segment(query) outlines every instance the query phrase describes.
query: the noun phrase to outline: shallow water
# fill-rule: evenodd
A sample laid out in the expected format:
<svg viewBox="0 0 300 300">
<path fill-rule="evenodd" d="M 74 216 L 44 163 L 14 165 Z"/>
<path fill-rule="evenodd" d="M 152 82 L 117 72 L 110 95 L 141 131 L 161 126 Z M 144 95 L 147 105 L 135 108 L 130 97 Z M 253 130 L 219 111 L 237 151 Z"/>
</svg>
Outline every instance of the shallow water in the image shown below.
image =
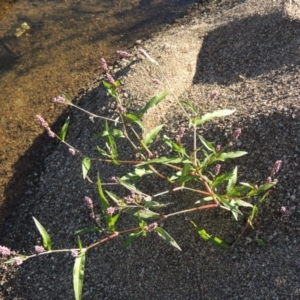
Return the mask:
<svg viewBox="0 0 300 300">
<path fill-rule="evenodd" d="M 71 97 L 75 96 L 82 87 L 99 72 L 99 58 L 103 57 L 112 62 L 115 58 L 114 52 L 118 49 L 126 50 L 138 39 L 145 38 L 158 29 L 160 25 L 171 22 L 185 10 L 194 0 L 94 0 L 2 0 L 0 4 L 0 143 L 0 219 L 4 213 L 2 204 L 8 197 L 10 202 L 16 197 L 17 185 L 23 185 L 23 182 L 16 182 L 16 187 L 9 191 L 6 187 L 20 170 L 20 166 L 25 171 L 31 162 L 25 159 L 23 164 L 16 164 L 32 144 L 33 140 L 42 132 L 33 117 L 37 114 L 41 114 L 52 124 L 61 113 L 63 108 L 50 102 L 61 91 L 67 92 Z"/>
</svg>

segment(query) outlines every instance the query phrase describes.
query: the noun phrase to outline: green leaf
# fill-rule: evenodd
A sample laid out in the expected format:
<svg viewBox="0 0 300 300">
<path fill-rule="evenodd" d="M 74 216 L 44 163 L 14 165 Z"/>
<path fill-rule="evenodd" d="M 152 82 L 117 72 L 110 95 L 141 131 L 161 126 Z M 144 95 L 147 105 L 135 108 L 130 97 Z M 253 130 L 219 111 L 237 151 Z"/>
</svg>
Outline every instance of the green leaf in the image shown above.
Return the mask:
<svg viewBox="0 0 300 300">
<path fill-rule="evenodd" d="M 65 141 L 69 125 L 70 121 L 70 117 L 67 117 L 67 119 L 63 126 L 62 127 L 60 133 L 60 137 L 62 141 Z"/>
<path fill-rule="evenodd" d="M 147 104 L 141 109 L 138 111 L 137 112 L 138 116 L 141 117 L 152 107 L 156 105 L 164 99 L 169 93 L 168 92 L 164 92 L 156 96 L 149 100 Z"/>
<path fill-rule="evenodd" d="M 99 228 L 95 226 L 96 227 L 89 227 L 75 231 L 75 233 L 73 234 L 77 235 L 85 233 L 101 232 L 103 231 Z"/>
<path fill-rule="evenodd" d="M 127 247 L 128 246 L 135 240 L 140 236 L 143 235 L 143 231 L 139 231 L 139 232 L 129 234 L 129 235 L 125 241 L 121 246 L 123 248 Z"/>
<path fill-rule="evenodd" d="M 205 241 L 209 242 L 213 245 L 219 247 L 223 249 L 230 249 L 231 247 L 226 243 L 219 238 L 215 236 L 211 235 L 208 234 L 205 230 L 205 229 L 198 227 L 192 220 L 191 222 L 196 229 L 198 233 Z"/>
<path fill-rule="evenodd" d="M 63 95 L 61 96 L 65 98 L 67 103 L 70 104 L 72 103 L 70 96 L 64 92 L 60 91 L 60 94 Z"/>
<path fill-rule="evenodd" d="M 114 232 L 115 230 L 116 223 L 120 215 L 121 214 L 117 214 L 113 216 L 109 215 L 107 216 L 108 222 L 108 227 L 110 232 Z"/>
<path fill-rule="evenodd" d="M 82 244 L 79 234 L 77 237 L 77 241 L 78 247 L 80 250 L 81 251 L 82 251 L 82 247 L 83 249 Z"/>
<path fill-rule="evenodd" d="M 107 199 L 104 194 L 102 187 L 101 180 L 99 174 L 97 176 L 97 182 L 98 192 L 100 197 L 100 201 L 101 209 L 103 214 L 107 219 L 108 214 L 107 213 L 107 208 L 109 207 L 109 203 Z M 107 223 L 106 223 L 107 225 L 109 224 Z"/>
<path fill-rule="evenodd" d="M 153 172 L 154 171 L 150 170 L 148 166 L 144 167 L 136 167 L 133 171 L 128 173 L 120 179 L 124 181 L 128 180 L 132 180 L 135 184 L 142 176 L 149 174 L 152 174 Z"/>
<path fill-rule="evenodd" d="M 83 178 L 85 179 L 87 175 L 91 165 L 91 162 L 89 158 L 86 157 L 82 159 L 82 166 Z"/>
<path fill-rule="evenodd" d="M 108 154 L 107 153 L 107 152 L 99 147 L 100 146 L 97 146 L 97 150 L 98 150 L 100 154 L 106 157 L 112 157 Z"/>
<path fill-rule="evenodd" d="M 183 100 L 179 100 L 180 103 L 186 106 L 191 109 L 194 114 L 197 115 L 198 113 L 197 109 L 194 105 L 187 101 Z"/>
<path fill-rule="evenodd" d="M 164 143 L 168 145 L 171 149 L 181 154 L 182 155 L 186 154 L 185 153 L 185 149 L 173 141 L 168 137 L 165 134 L 162 139 Z"/>
<path fill-rule="evenodd" d="M 143 129 L 143 125 L 142 122 L 138 116 L 134 114 L 124 114 L 124 116 L 128 121 L 138 124 L 141 129 Z"/>
<path fill-rule="evenodd" d="M 33 219 L 38 230 L 42 237 L 43 241 L 43 245 L 45 249 L 49 251 L 50 250 L 52 249 L 52 244 L 51 239 L 49 235 L 46 230 L 41 224 L 34 216 Z"/>
<path fill-rule="evenodd" d="M 243 151 L 235 151 L 237 152 L 221 153 L 221 154 L 217 156 L 215 160 L 218 161 L 224 161 L 228 159 L 240 157 L 247 154 L 247 152 Z"/>
<path fill-rule="evenodd" d="M 201 142 L 206 148 L 208 150 L 214 153 L 216 152 L 215 149 L 215 147 L 210 142 L 205 140 L 202 136 L 198 135 L 199 138 Z"/>
<path fill-rule="evenodd" d="M 109 191 L 105 191 L 106 193 L 110 198 L 111 199 L 118 205 L 119 203 L 119 201 L 121 201 L 119 197 L 113 193 Z"/>
<path fill-rule="evenodd" d="M 235 201 L 239 206 L 248 207 L 253 207 L 253 205 L 252 204 L 242 200 L 237 200 Z"/>
<path fill-rule="evenodd" d="M 168 205 L 169 204 L 164 204 L 154 201 L 142 201 L 142 205 L 143 204 L 145 208 L 156 208 L 167 207 Z"/>
<path fill-rule="evenodd" d="M 73 269 L 73 284 L 75 299 L 77 300 L 81 300 L 82 294 L 83 283 L 84 277 L 84 270 L 86 254 L 86 249 L 82 249 L 79 255 L 76 257 Z"/>
<path fill-rule="evenodd" d="M 211 113 L 208 113 L 203 116 L 199 119 L 195 121 L 195 125 L 200 125 L 212 119 L 217 118 L 224 117 L 231 114 L 235 112 L 235 110 L 231 110 L 226 109 L 222 110 L 217 110 Z"/>
<path fill-rule="evenodd" d="M 229 180 L 232 176 L 232 172 L 228 172 L 228 173 L 223 174 L 215 178 L 214 182 L 213 180 L 212 188 L 215 188 L 219 186 L 223 183 Z"/>
<path fill-rule="evenodd" d="M 259 187 L 258 190 L 253 189 L 246 195 L 249 197 L 251 197 L 255 195 L 255 196 L 258 195 L 265 193 L 267 191 L 277 183 L 275 182 L 270 182 L 272 183 L 267 183 Z"/>
<path fill-rule="evenodd" d="M 138 216 L 143 219 L 148 220 L 153 220 L 157 219 L 161 217 L 161 215 L 159 214 L 146 209 L 142 209 L 137 212 L 133 214 L 137 216 Z"/>
<path fill-rule="evenodd" d="M 103 81 L 103 86 L 107 89 L 111 89 L 112 86 L 109 82 Z"/>
<path fill-rule="evenodd" d="M 234 213 L 234 216 L 237 221 L 237 214 L 243 215 L 242 214 L 241 212 L 235 204 L 234 206 L 234 202 L 230 201 L 229 201 L 223 197 L 219 195 L 215 194 L 216 198 L 224 205 L 220 207 L 222 207 L 226 209 L 232 211 L 230 212 Z"/>
<path fill-rule="evenodd" d="M 258 239 L 255 240 L 259 246 L 265 246 L 266 244 L 266 242 L 264 240 L 256 238 Z"/>
<path fill-rule="evenodd" d="M 147 201 L 151 201 L 152 199 L 152 197 L 146 194 L 145 194 L 139 190 L 133 185 L 124 180 L 118 178 L 118 182 L 123 186 L 130 191 L 134 191 L 137 194 L 143 197 L 143 199 Z"/>
<path fill-rule="evenodd" d="M 234 187 L 237 181 L 237 168 L 236 166 L 231 174 L 231 176 L 228 181 L 227 190 L 226 188 L 228 194 Z"/>
<path fill-rule="evenodd" d="M 103 137 L 111 135 L 112 136 L 120 138 L 124 138 L 125 137 L 122 131 L 118 129 L 111 129 L 108 131 L 104 130 L 103 132 L 96 134 L 96 137 Z"/>
<path fill-rule="evenodd" d="M 161 227 L 157 227 L 153 230 L 158 233 L 159 236 L 167 242 L 167 243 L 181 251 L 181 249 L 174 239 L 162 228 Z"/>
<path fill-rule="evenodd" d="M 144 145 L 149 146 L 153 141 L 156 137 L 157 135 L 163 127 L 165 125 L 161 124 L 163 125 L 160 125 L 151 130 L 150 132 L 146 134 L 142 141 Z"/>
<path fill-rule="evenodd" d="M 109 133 L 109 134 L 103 137 L 105 138 L 107 145 L 108 143 L 108 148 L 111 154 L 112 160 L 113 158 L 113 163 L 117 164 L 118 155 L 117 148 L 115 141 L 112 135 L 111 134 L 107 120 L 105 120 L 105 131 Z"/>
</svg>

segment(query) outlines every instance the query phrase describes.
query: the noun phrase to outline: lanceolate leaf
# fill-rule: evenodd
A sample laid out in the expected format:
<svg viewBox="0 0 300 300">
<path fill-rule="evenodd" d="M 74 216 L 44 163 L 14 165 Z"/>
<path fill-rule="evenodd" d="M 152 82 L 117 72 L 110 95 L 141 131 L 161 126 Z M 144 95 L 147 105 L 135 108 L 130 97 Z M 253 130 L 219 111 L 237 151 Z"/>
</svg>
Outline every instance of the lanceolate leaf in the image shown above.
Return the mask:
<svg viewBox="0 0 300 300">
<path fill-rule="evenodd" d="M 72 102 L 70 96 L 64 92 L 60 91 L 60 94 L 65 98 L 67 103 L 71 104 Z"/>
<path fill-rule="evenodd" d="M 234 187 L 237 181 L 237 168 L 236 166 L 231 175 L 231 176 L 228 181 L 227 189 L 227 193 L 229 193 Z"/>
<path fill-rule="evenodd" d="M 70 121 L 70 117 L 68 117 L 66 121 L 62 127 L 60 133 L 60 137 L 62 141 L 65 141 L 69 125 Z"/>
<path fill-rule="evenodd" d="M 152 107 L 156 105 L 164 99 L 168 94 L 168 92 L 164 92 L 156 96 L 149 100 L 149 102 L 141 109 L 137 112 L 139 117 L 141 117 Z"/>
<path fill-rule="evenodd" d="M 180 100 L 179 102 L 184 105 L 190 108 L 195 115 L 199 114 L 198 113 L 197 108 L 189 102 L 188 101 Z"/>
<path fill-rule="evenodd" d="M 86 249 L 82 249 L 80 252 L 80 254 L 76 257 L 75 262 L 73 269 L 73 284 L 75 299 L 77 300 L 81 300 L 82 294 L 83 283 L 84 277 L 84 270 L 86 253 Z"/>
<path fill-rule="evenodd" d="M 124 114 L 124 117 L 131 122 L 138 124 L 141 129 L 143 129 L 143 125 L 140 119 L 137 115 L 133 114 Z"/>
<path fill-rule="evenodd" d="M 198 135 L 199 138 L 201 142 L 206 148 L 208 150 L 214 153 L 216 152 L 215 149 L 215 148 L 210 142 L 205 140 L 202 136 Z"/>
<path fill-rule="evenodd" d="M 123 248 L 127 247 L 128 246 L 135 240 L 140 236 L 143 235 L 143 231 L 139 231 L 139 232 L 129 234 L 128 238 L 125 241 L 121 246 Z"/>
<path fill-rule="evenodd" d="M 137 216 L 138 216 L 143 219 L 148 220 L 153 220 L 157 219 L 161 217 L 161 215 L 152 211 L 146 209 L 142 209 L 137 212 L 133 214 Z"/>
<path fill-rule="evenodd" d="M 158 126 L 153 129 L 148 133 L 145 136 L 142 141 L 144 145 L 149 146 L 153 141 L 156 137 L 157 135 L 163 127 L 165 125 L 160 125 Z"/>
<path fill-rule="evenodd" d="M 209 235 L 205 230 L 205 229 L 198 227 L 192 220 L 191 222 L 196 229 L 198 233 L 204 240 L 209 242 L 213 245 L 219 247 L 223 249 L 230 249 L 230 247 L 227 243 L 223 242 L 220 238 L 216 237 L 217 236 Z"/>
<path fill-rule="evenodd" d="M 109 207 L 109 203 L 107 199 L 104 194 L 102 187 L 101 180 L 99 174 L 97 176 L 97 181 L 98 191 L 100 198 L 101 209 L 104 216 L 107 216 L 107 208 Z"/>
<path fill-rule="evenodd" d="M 235 151 L 237 152 L 221 153 L 221 154 L 217 156 L 215 160 L 218 161 L 225 161 L 227 159 L 235 158 L 240 157 L 247 154 L 247 152 L 243 151 Z"/>
<path fill-rule="evenodd" d="M 82 166 L 83 178 L 85 179 L 90 168 L 91 162 L 89 158 L 86 157 L 82 159 Z"/>
<path fill-rule="evenodd" d="M 43 241 L 43 245 L 45 249 L 49 251 L 50 250 L 52 249 L 52 245 L 50 237 L 46 230 L 41 224 L 34 216 L 33 219 L 38 230 L 42 237 Z"/>
<path fill-rule="evenodd" d="M 215 118 L 224 117 L 231 114 L 235 112 L 235 110 L 231 110 L 226 109 L 222 110 L 217 110 L 211 113 L 208 113 L 203 116 L 198 120 L 194 123 L 197 125 L 200 125 L 206 122 Z"/>
<path fill-rule="evenodd" d="M 162 228 L 161 227 L 157 227 L 153 230 L 158 233 L 159 236 L 167 242 L 167 243 L 181 251 L 181 249 L 174 239 Z"/>
</svg>

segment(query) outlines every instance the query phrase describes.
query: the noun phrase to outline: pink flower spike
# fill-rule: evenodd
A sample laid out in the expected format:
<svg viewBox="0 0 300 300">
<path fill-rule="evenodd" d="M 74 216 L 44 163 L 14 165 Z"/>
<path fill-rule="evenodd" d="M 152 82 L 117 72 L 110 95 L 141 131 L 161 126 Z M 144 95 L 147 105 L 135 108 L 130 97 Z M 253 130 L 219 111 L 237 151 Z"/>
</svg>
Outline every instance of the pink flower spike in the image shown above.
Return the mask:
<svg viewBox="0 0 300 300">
<path fill-rule="evenodd" d="M 154 84 L 161 85 L 161 81 L 155 78 L 153 78 L 152 81 Z"/>
<path fill-rule="evenodd" d="M 109 83 L 112 85 L 114 85 L 115 82 L 113 77 L 108 73 L 106 75 Z"/>
<path fill-rule="evenodd" d="M 145 227 L 145 230 L 148 232 L 150 232 L 154 230 L 158 225 L 155 221 L 154 223 L 152 223 Z"/>
<path fill-rule="evenodd" d="M 216 147 L 216 151 L 219 152 L 221 149 L 221 145 L 217 145 Z"/>
<path fill-rule="evenodd" d="M 218 163 L 215 167 L 215 174 L 216 176 L 220 173 L 221 165 L 219 164 Z"/>
<path fill-rule="evenodd" d="M 36 252 L 39 253 L 45 252 L 45 250 L 43 246 L 39 246 L 37 245 L 34 247 Z"/>
<path fill-rule="evenodd" d="M 0 246 L 0 254 L 3 256 L 7 256 L 11 255 L 11 250 L 8 248 L 4 246 Z"/>
<path fill-rule="evenodd" d="M 271 183 L 272 182 L 272 178 L 270 177 L 267 178 L 267 183 Z"/>
<path fill-rule="evenodd" d="M 282 164 L 282 161 L 281 160 L 277 160 L 275 163 L 275 164 L 272 171 L 272 175 L 276 175 L 274 174 L 278 173 L 279 170 Z"/>
<path fill-rule="evenodd" d="M 286 207 L 282 206 L 280 210 L 281 210 L 282 215 L 281 218 L 283 222 L 289 222 L 289 218 L 290 216 L 289 212 Z"/>
<path fill-rule="evenodd" d="M 111 215 L 115 212 L 115 208 L 114 207 L 111 207 L 107 208 L 107 214 L 111 214 Z"/>
<path fill-rule="evenodd" d="M 42 127 L 47 128 L 48 126 L 48 124 L 41 115 L 36 115 L 36 118 L 39 122 Z"/>
<path fill-rule="evenodd" d="M 69 152 L 71 155 L 75 155 L 76 153 L 75 149 L 73 148 L 69 148 Z"/>
<path fill-rule="evenodd" d="M 218 92 L 220 91 L 213 91 L 211 95 L 211 100 L 214 100 L 218 98 L 220 93 Z"/>
<path fill-rule="evenodd" d="M 49 137 L 54 138 L 55 136 L 54 132 L 49 128 L 47 132 Z"/>
<path fill-rule="evenodd" d="M 234 140 L 238 140 L 239 137 L 241 133 L 241 129 L 239 128 L 234 132 L 233 137 Z"/>
<path fill-rule="evenodd" d="M 71 253 L 72 257 L 76 258 L 78 255 L 78 250 L 72 250 Z"/>
<path fill-rule="evenodd" d="M 85 198 L 87 205 L 89 209 L 93 209 L 93 202 L 91 198 L 87 196 L 85 196 Z"/>
<path fill-rule="evenodd" d="M 23 260 L 18 257 L 14 257 L 14 259 L 13 260 L 15 265 L 18 266 L 22 264 L 23 262 Z"/>
<path fill-rule="evenodd" d="M 119 50 L 115 52 L 122 58 L 130 58 L 131 56 L 131 54 L 127 53 L 129 52 Z"/>
<path fill-rule="evenodd" d="M 53 101 L 58 103 L 62 103 L 65 104 L 66 103 L 66 99 L 64 97 L 60 96 L 53 98 Z"/>
<path fill-rule="evenodd" d="M 107 72 L 108 70 L 107 64 L 104 58 L 101 58 L 101 60 L 100 58 L 101 66 L 104 72 Z"/>
</svg>

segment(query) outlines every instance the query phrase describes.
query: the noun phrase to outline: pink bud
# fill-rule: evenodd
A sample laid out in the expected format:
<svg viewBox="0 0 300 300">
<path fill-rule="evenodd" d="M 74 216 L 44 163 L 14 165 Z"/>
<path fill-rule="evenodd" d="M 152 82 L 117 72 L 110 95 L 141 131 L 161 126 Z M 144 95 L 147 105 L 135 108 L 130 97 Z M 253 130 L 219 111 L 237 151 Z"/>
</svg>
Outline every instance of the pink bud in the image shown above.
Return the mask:
<svg viewBox="0 0 300 300">
<path fill-rule="evenodd" d="M 38 115 L 36 115 L 36 118 L 39 122 L 42 127 L 47 128 L 48 127 L 48 123 L 46 122 L 42 116 Z"/>
<path fill-rule="evenodd" d="M 215 174 L 216 176 L 220 173 L 221 165 L 219 164 L 218 163 L 215 167 Z"/>
<path fill-rule="evenodd" d="M 158 225 L 155 221 L 154 223 L 152 223 L 145 227 L 145 230 L 148 232 L 150 232 L 154 230 Z"/>
<path fill-rule="evenodd" d="M 66 99 L 64 97 L 60 96 L 53 98 L 53 101 L 58 103 L 62 103 L 65 104 L 66 103 Z"/>
<path fill-rule="evenodd" d="M 36 252 L 39 253 L 45 252 L 45 250 L 43 246 L 39 246 L 37 245 L 34 247 Z"/>
<path fill-rule="evenodd" d="M 23 260 L 18 257 L 14 257 L 13 262 L 14 260 L 14 264 L 18 266 L 22 264 L 23 262 Z"/>
<path fill-rule="evenodd" d="M 112 85 L 114 85 L 115 82 L 113 77 L 108 73 L 106 75 L 109 83 Z"/>
<path fill-rule="evenodd" d="M 73 155 L 77 154 L 76 153 L 75 149 L 73 148 L 69 148 L 69 153 Z"/>
<path fill-rule="evenodd" d="M 282 162 L 281 160 L 277 160 L 275 163 L 275 164 L 272 171 L 272 175 L 276 175 L 274 174 L 278 173 L 279 170 L 281 166 Z"/>
<path fill-rule="evenodd" d="M 241 129 L 239 128 L 234 132 L 233 137 L 234 140 L 238 140 L 239 137 L 241 133 Z"/>
<path fill-rule="evenodd" d="M 107 214 L 111 214 L 111 215 L 115 212 L 115 208 L 114 207 L 111 207 L 107 208 Z"/>
<path fill-rule="evenodd" d="M 104 72 L 107 72 L 108 70 L 107 64 L 104 58 L 101 58 L 100 60 L 101 66 Z"/>
<path fill-rule="evenodd" d="M 129 52 L 119 50 L 115 52 L 121 57 L 124 58 L 128 58 L 132 55 L 128 53 Z"/>
<path fill-rule="evenodd" d="M 91 198 L 87 196 L 85 196 L 85 198 L 87 205 L 89 209 L 93 209 L 93 202 Z"/>
</svg>

